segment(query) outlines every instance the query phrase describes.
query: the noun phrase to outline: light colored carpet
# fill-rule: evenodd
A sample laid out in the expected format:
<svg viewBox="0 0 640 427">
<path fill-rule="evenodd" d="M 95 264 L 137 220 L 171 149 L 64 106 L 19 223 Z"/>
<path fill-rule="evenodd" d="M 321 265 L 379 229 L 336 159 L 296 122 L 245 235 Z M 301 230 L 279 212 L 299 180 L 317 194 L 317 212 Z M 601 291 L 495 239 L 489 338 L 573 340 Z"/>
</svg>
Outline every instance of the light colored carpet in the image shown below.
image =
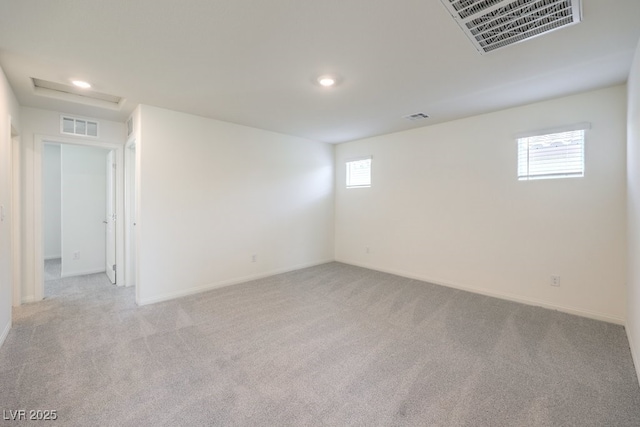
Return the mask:
<svg viewBox="0 0 640 427">
<path fill-rule="evenodd" d="M 460 291 L 338 263 L 331 263 L 150 306 L 136 307 L 133 289 L 113 287 L 103 275 L 88 276 L 70 292 L 15 310 L 14 326 L 0 352 L 0 409 L 57 409 L 60 425 L 71 426 L 193 426 L 216 425 L 261 426 L 351 425 L 370 426 L 424 425 L 435 426 L 640 426 L 640 392 L 623 327 Z"/>
<path fill-rule="evenodd" d="M 55 259 L 49 259 L 44 261 L 44 282 L 61 279 L 61 258 L 57 258 Z"/>
<path fill-rule="evenodd" d="M 60 297 L 66 296 L 72 294 L 76 294 L 85 293 L 94 290 L 103 290 L 104 284 L 104 280 L 107 278 L 106 273 L 102 273 L 90 275 L 61 278 L 61 259 L 45 260 L 44 269 L 44 294 L 45 298 L 50 298 L 55 296 Z"/>
</svg>

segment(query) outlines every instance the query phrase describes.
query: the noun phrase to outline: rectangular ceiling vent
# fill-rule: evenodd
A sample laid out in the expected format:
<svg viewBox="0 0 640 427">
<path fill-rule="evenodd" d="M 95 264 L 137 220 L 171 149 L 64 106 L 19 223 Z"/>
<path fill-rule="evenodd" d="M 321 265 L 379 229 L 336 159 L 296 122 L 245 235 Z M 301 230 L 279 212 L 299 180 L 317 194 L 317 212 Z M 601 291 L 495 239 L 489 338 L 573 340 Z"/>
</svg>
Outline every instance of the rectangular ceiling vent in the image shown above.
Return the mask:
<svg viewBox="0 0 640 427">
<path fill-rule="evenodd" d="M 441 0 L 443 4 L 480 53 L 485 53 L 544 34 L 563 27 L 581 22 L 581 0 Z"/>
<path fill-rule="evenodd" d="M 80 136 L 98 137 L 98 121 L 89 119 L 66 116 L 61 116 L 61 133 L 66 134 Z"/>
<path fill-rule="evenodd" d="M 426 119 L 430 117 L 427 114 L 423 113 L 419 112 L 421 113 L 416 113 L 409 115 L 403 117 L 406 119 L 412 121 L 416 121 Z"/>
<path fill-rule="evenodd" d="M 133 125 L 133 117 L 130 117 L 127 121 L 126 126 L 127 124 L 127 137 L 131 136 L 132 135 L 134 130 Z"/>
<path fill-rule="evenodd" d="M 115 110 L 119 110 L 125 101 L 123 97 L 98 92 L 88 89 L 83 89 L 73 86 L 49 81 L 32 77 L 33 89 L 35 94 L 42 96 L 93 106 Z"/>
</svg>

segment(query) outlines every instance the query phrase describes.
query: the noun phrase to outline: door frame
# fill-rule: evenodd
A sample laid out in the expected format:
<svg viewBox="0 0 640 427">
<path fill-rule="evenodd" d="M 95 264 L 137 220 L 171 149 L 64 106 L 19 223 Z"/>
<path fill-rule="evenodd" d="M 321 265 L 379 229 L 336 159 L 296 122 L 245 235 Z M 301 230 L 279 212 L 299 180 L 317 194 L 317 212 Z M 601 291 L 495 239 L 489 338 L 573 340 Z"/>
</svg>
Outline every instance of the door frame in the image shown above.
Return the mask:
<svg viewBox="0 0 640 427">
<path fill-rule="evenodd" d="M 18 131 L 15 127 L 12 117 L 9 115 L 10 145 L 10 176 L 11 218 L 11 250 L 12 280 L 12 303 L 13 307 L 19 307 L 21 304 L 22 293 L 21 278 L 22 269 L 21 246 L 22 241 L 21 232 L 21 182 L 20 178 L 21 170 L 21 149 L 20 136 Z"/>
<path fill-rule="evenodd" d="M 138 250 L 137 222 L 139 186 L 138 169 L 138 149 L 135 138 L 131 137 L 125 144 L 124 159 L 124 194 L 125 246 L 125 278 L 126 286 L 137 286 L 138 280 L 138 268 L 137 270 Z"/>
<path fill-rule="evenodd" d="M 124 218 L 123 151 L 123 145 L 108 143 L 82 138 L 74 138 L 36 134 L 34 138 L 34 151 L 33 160 L 34 182 L 34 277 L 35 286 L 34 301 L 41 301 L 44 297 L 44 261 L 43 250 L 44 244 L 43 221 L 42 165 L 42 159 L 43 147 L 45 143 L 56 143 L 86 146 L 114 150 L 116 166 L 116 262 L 117 268 L 125 268 L 124 249 L 124 222 L 121 218 Z M 117 280 L 116 285 L 121 286 L 125 285 L 124 275 L 120 275 L 122 280 Z"/>
<path fill-rule="evenodd" d="M 105 228 L 105 271 L 111 282 L 115 284 L 117 280 L 117 271 L 113 269 L 113 265 L 117 264 L 115 257 L 115 230 L 114 226 L 117 225 L 117 216 L 115 212 L 116 207 L 115 204 L 116 197 L 115 180 L 116 176 L 115 155 L 115 150 L 108 150 L 106 157 L 106 186 L 105 193 L 107 198 L 106 202 L 105 221 L 106 221 Z"/>
</svg>

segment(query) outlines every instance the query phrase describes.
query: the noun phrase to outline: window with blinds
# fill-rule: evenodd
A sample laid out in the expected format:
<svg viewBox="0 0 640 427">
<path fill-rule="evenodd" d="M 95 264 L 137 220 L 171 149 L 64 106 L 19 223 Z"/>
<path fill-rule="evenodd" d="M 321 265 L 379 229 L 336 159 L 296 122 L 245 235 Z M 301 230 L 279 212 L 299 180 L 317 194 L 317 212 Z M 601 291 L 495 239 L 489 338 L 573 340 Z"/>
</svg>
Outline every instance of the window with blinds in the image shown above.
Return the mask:
<svg viewBox="0 0 640 427">
<path fill-rule="evenodd" d="M 518 180 L 526 180 L 578 177 L 584 177 L 584 147 L 585 129 L 579 129 L 518 138 Z"/>
<path fill-rule="evenodd" d="M 363 158 L 353 159 L 346 162 L 346 187 L 349 188 L 371 187 L 371 157 L 365 157 Z"/>
</svg>

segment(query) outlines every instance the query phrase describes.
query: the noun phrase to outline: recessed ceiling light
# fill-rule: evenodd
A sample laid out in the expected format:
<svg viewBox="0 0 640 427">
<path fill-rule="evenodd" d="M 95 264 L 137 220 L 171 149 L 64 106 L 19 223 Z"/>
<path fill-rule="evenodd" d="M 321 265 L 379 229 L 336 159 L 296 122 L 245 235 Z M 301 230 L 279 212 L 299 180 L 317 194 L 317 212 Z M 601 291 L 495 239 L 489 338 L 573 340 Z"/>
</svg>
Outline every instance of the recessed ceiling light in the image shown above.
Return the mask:
<svg viewBox="0 0 640 427">
<path fill-rule="evenodd" d="M 337 78 L 334 76 L 328 75 L 324 75 L 319 77 L 318 77 L 317 81 L 321 86 L 326 87 L 330 87 L 334 86 L 337 82 Z"/>
<path fill-rule="evenodd" d="M 321 85 L 327 87 L 333 86 L 335 83 L 335 79 L 334 79 L 330 77 L 323 77 L 318 80 L 318 81 L 320 84 Z"/>
<path fill-rule="evenodd" d="M 73 79 L 72 84 L 80 88 L 87 89 L 91 87 L 91 86 L 92 85 L 87 82 L 78 80 L 74 80 Z"/>
</svg>

